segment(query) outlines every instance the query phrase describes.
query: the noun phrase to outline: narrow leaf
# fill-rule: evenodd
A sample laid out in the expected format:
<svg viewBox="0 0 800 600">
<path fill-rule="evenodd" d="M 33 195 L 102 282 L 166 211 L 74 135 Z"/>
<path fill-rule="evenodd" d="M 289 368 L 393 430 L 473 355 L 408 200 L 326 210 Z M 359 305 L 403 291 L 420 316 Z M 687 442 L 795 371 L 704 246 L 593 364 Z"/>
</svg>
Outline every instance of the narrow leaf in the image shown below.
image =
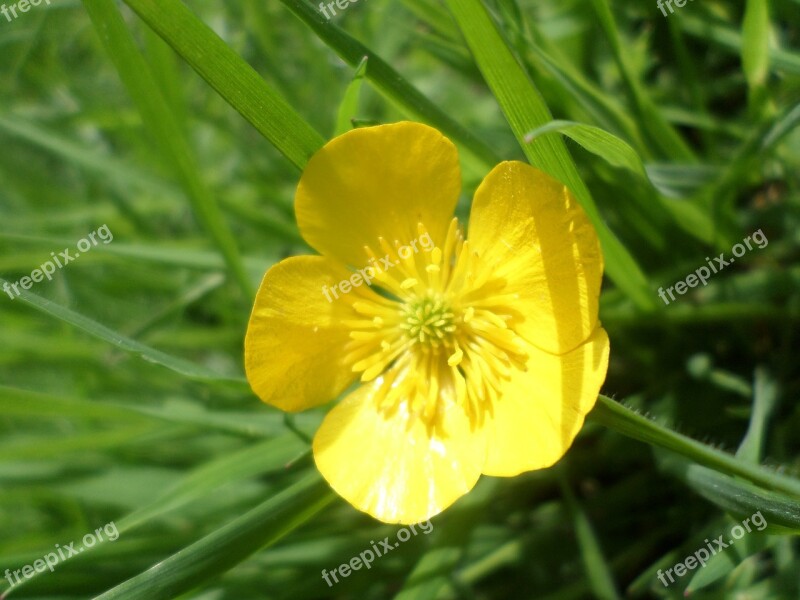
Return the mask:
<svg viewBox="0 0 800 600">
<path fill-rule="evenodd" d="M 180 0 L 126 0 L 127 4 L 236 110 L 246 119 L 296 167 L 301 170 L 311 155 L 323 145 L 324 139 L 231 48 L 211 29 L 197 18 Z"/>
<path fill-rule="evenodd" d="M 336 129 L 335 133 L 337 136 L 347 132 L 353 127 L 352 119 L 357 116 L 361 87 L 365 77 L 368 60 L 366 55 L 356 68 L 353 78 L 346 90 L 338 111 Z"/>
<path fill-rule="evenodd" d="M 356 67 L 365 56 L 369 57 L 366 77 L 377 90 L 396 105 L 410 118 L 418 119 L 435 127 L 455 142 L 461 145 L 485 165 L 492 166 L 501 160 L 498 155 L 472 132 L 462 126 L 414 87 L 392 67 L 373 52 L 333 23 L 329 22 L 305 0 L 280 0 L 284 5 L 298 18 L 314 31 L 319 38 L 332 49 L 350 66 Z"/>
<path fill-rule="evenodd" d="M 738 459 L 734 456 L 696 441 L 638 414 L 621 404 L 601 394 L 594 409 L 588 416 L 591 420 L 634 439 L 673 451 L 694 461 L 725 474 L 739 476 L 762 487 L 800 498 L 800 480 L 782 475 Z"/>
<path fill-rule="evenodd" d="M 753 407 L 748 430 L 736 453 L 737 458 L 756 464 L 760 462 L 763 453 L 766 428 L 772 413 L 776 405 L 777 395 L 777 389 L 775 384 L 762 367 L 756 371 L 753 393 Z"/>
<path fill-rule="evenodd" d="M 637 152 L 626 142 L 614 135 L 597 127 L 569 121 L 555 120 L 526 134 L 525 141 L 530 143 L 540 136 L 550 132 L 559 132 L 570 138 L 590 152 L 604 159 L 611 165 L 629 170 L 640 176 L 645 180 L 650 182 L 643 163 Z"/>
<path fill-rule="evenodd" d="M 162 151 L 180 177 L 197 217 L 215 241 L 246 298 L 249 299 L 255 295 L 253 284 L 245 268 L 235 239 L 225 223 L 215 197 L 202 179 L 195 158 L 182 130 L 164 98 L 146 61 L 139 51 L 113 0 L 85 0 L 84 5 L 125 86 L 130 94 L 153 138 L 158 141 Z"/>
<path fill-rule="evenodd" d="M 604 555 L 596 533 L 588 516 L 575 497 L 563 472 L 559 476 L 559 482 L 566 505 L 572 520 L 590 588 L 591 588 L 593 597 L 603 600 L 619 600 L 620 596 L 616 588 L 613 575 Z"/>
<path fill-rule="evenodd" d="M 41 312 L 76 327 L 97 338 L 149 362 L 161 365 L 180 374 L 195 380 L 229 382 L 239 384 L 243 387 L 247 385 L 244 378 L 228 376 L 216 373 L 184 359 L 172 356 L 122 335 L 99 323 L 89 318 L 28 291 L 21 290 L 19 300 Z M 0 278 L 0 287 L 7 283 L 4 279 Z"/>
<path fill-rule="evenodd" d="M 770 37 L 769 24 L 769 0 L 747 0 L 743 23 L 742 38 L 742 65 L 749 87 L 754 88 L 762 86 L 766 80 L 769 69 L 769 41 Z"/>
<path fill-rule="evenodd" d="M 523 150 L 531 163 L 562 182 L 573 191 L 597 230 L 603 249 L 609 276 L 641 308 L 647 310 L 655 309 L 656 304 L 644 274 L 632 256 L 605 224 L 562 139 L 550 136 L 540 138 L 533 144 L 525 143 L 525 134 L 551 121 L 552 116 L 541 95 L 512 53 L 480 0 L 446 0 L 487 83 L 492 90 Z"/>
<path fill-rule="evenodd" d="M 312 473 L 285 490 L 233 521 L 129 580 L 98 596 L 94 600 L 171 600 L 226 572 L 263 547 L 271 545 L 315 515 L 336 497 L 317 473 Z"/>
</svg>

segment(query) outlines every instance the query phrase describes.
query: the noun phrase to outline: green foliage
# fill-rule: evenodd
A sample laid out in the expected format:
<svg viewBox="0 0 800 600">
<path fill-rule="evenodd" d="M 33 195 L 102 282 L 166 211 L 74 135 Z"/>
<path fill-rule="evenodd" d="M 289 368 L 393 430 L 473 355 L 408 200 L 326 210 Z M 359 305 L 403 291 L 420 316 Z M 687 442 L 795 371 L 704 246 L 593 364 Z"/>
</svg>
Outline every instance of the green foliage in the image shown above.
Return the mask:
<svg viewBox="0 0 800 600">
<path fill-rule="evenodd" d="M 800 596 L 800 405 L 797 361 L 800 300 L 800 14 L 796 0 L 697 0 L 664 17 L 654 2 L 597 0 L 360 0 L 328 21 L 306 0 L 224 3 L 171 0 L 89 0 L 35 5 L 12 21 L 0 18 L 0 284 L 13 283 L 105 223 L 115 236 L 13 300 L 0 292 L 0 576 L 113 521 L 121 535 L 9 590 L 8 599 L 125 598 L 559 598 L 671 597 L 792 599 Z M 611 338 L 612 362 L 602 396 L 573 448 L 557 467 L 508 479 L 483 478 L 475 490 L 433 521 L 434 529 L 330 588 L 320 576 L 396 530 L 354 511 L 329 490 L 317 473 L 307 445 L 326 408 L 287 418 L 252 395 L 243 376 L 242 345 L 254 288 L 268 267 L 287 256 L 310 252 L 295 226 L 292 202 L 299 171 L 326 139 L 359 123 L 390 122 L 417 119 L 441 129 L 461 150 L 466 185 L 458 211 L 466 216 L 475 185 L 500 159 L 528 160 L 571 186 L 603 238 L 608 277 L 601 299 L 601 319 Z M 759 510 L 768 523 L 666 589 L 657 576 Z M 769 241 L 665 306 L 658 289 L 670 287 L 759 229 Z"/>
</svg>

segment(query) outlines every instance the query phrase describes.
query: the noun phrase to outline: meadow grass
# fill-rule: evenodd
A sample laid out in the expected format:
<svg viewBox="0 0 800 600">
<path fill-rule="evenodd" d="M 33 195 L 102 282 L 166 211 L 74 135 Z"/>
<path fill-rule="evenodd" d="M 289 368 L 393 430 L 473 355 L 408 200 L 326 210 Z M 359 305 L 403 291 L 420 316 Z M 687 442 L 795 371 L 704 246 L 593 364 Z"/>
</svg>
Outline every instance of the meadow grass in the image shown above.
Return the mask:
<svg viewBox="0 0 800 600">
<path fill-rule="evenodd" d="M 800 309 L 800 12 L 797 0 L 697 0 L 665 16 L 653 0 L 360 0 L 330 19 L 306 0 L 219 2 L 164 0 L 52 0 L 0 21 L 0 282 L 13 284 L 105 224 L 113 237 L 19 294 L 0 293 L 0 573 L 13 572 L 113 522 L 120 534 L 6 591 L 9 598 L 197 599 L 300 598 L 419 599 L 676 597 L 778 599 L 800 598 L 800 376 L 797 359 Z M 457 214 L 466 219 L 473 192 L 485 174 L 501 159 L 527 160 L 570 186 L 598 229 L 607 263 L 599 316 L 611 339 L 611 363 L 603 394 L 572 449 L 556 467 L 511 479 L 483 478 L 472 492 L 434 520 L 432 534 L 417 536 L 330 588 L 321 576 L 398 530 L 359 513 L 332 493 L 313 466 L 308 443 L 328 406 L 288 418 L 257 400 L 243 377 L 242 347 L 255 289 L 266 268 L 287 256 L 312 253 L 294 224 L 293 193 L 306 160 L 327 140 L 353 126 L 406 119 L 428 122 L 453 140 L 461 153 L 464 185 Z M 657 576 L 757 512 L 769 523 L 667 587 Z M 658 295 L 759 230 L 767 241 L 667 304 Z"/>
</svg>

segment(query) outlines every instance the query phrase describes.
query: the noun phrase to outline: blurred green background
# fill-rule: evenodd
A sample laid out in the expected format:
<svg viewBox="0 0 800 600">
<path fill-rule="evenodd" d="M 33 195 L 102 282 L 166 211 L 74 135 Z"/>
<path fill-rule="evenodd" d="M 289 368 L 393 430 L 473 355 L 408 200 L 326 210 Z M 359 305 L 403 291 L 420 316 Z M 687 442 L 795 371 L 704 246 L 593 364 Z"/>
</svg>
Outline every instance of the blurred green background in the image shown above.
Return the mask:
<svg viewBox="0 0 800 600">
<path fill-rule="evenodd" d="M 13 589 L 10 598 L 190 598 L 208 600 L 263 598 L 679 598 L 688 587 L 695 598 L 800 599 L 800 403 L 798 323 L 800 314 L 800 4 L 799 0 L 696 1 L 665 17 L 654 1 L 554 0 L 359 0 L 329 21 L 303 0 L 188 1 L 191 16 L 177 0 L 53 1 L 0 21 L 0 275 L 11 284 L 104 224 L 115 235 L 15 300 L 0 293 L 0 571 L 17 569 L 114 521 L 121 535 Z M 580 175 L 621 251 L 608 259 L 600 316 L 613 347 L 605 393 L 628 406 L 615 417 L 608 404 L 592 416 L 569 454 L 555 468 L 510 479 L 482 478 L 475 490 L 433 521 L 433 533 L 416 537 L 329 589 L 321 576 L 397 530 L 357 512 L 321 485 L 307 446 L 326 408 L 301 414 L 291 421 L 258 401 L 243 379 L 242 346 L 254 290 L 267 267 L 289 255 L 311 253 L 296 230 L 292 202 L 302 163 L 320 142 L 353 125 L 423 120 L 451 136 L 461 151 L 465 183 L 458 214 L 467 219 L 473 190 L 496 161 L 527 158 L 518 139 L 548 122 L 532 98 L 503 85 L 505 52 L 524 68 L 526 94 L 541 94 L 554 118 L 595 127 L 563 129 Z M 771 524 L 666 589 L 656 576 L 757 511 Z M 667 307 L 656 295 L 758 229 L 770 240 Z M 483 37 L 493 22 L 504 43 L 493 46 Z M 226 63 L 211 30 L 232 50 Z M 536 131 L 536 139 L 558 140 L 560 133 Z M 254 84 L 245 62 L 264 80 Z"/>
</svg>

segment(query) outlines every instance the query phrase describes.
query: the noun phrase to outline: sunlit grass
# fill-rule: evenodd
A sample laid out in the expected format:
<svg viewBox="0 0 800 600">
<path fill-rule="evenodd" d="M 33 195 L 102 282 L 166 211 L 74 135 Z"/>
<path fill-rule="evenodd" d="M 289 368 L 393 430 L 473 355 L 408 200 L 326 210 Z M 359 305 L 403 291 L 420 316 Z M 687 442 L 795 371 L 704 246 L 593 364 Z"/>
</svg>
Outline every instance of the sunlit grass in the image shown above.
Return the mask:
<svg viewBox="0 0 800 600">
<path fill-rule="evenodd" d="M 14 588 L 9 598 L 207 598 L 495 598 L 680 597 L 690 584 L 694 597 L 798 598 L 800 516 L 798 373 L 800 205 L 800 14 L 796 0 L 694 1 L 665 17 L 653 2 L 478 0 L 362 0 L 328 22 L 315 5 L 300 1 L 223 3 L 159 0 L 52 1 L 0 22 L 0 281 L 18 282 L 51 257 L 107 223 L 115 241 L 99 246 L 14 299 L 0 292 L 0 577 L 113 521 L 121 535 Z M 602 235 L 607 273 L 599 316 L 612 341 L 611 366 L 599 405 L 565 459 L 552 469 L 509 479 L 484 478 L 474 491 L 433 521 L 433 529 L 329 588 L 321 576 L 397 530 L 358 513 L 326 489 L 309 455 L 308 443 L 327 408 L 301 413 L 292 421 L 256 400 L 244 380 L 241 349 L 254 291 L 266 268 L 285 257 L 310 252 L 295 228 L 293 190 L 309 156 L 353 118 L 360 124 L 415 119 L 438 127 L 459 146 L 465 182 L 458 215 L 465 219 L 475 186 L 498 160 L 528 160 L 570 184 Z M 759 510 L 770 525 L 666 589 L 656 576 Z M 770 241 L 666 306 L 657 295 L 760 228 Z M 369 56 L 361 85 L 351 85 L 364 56 Z"/>
</svg>

